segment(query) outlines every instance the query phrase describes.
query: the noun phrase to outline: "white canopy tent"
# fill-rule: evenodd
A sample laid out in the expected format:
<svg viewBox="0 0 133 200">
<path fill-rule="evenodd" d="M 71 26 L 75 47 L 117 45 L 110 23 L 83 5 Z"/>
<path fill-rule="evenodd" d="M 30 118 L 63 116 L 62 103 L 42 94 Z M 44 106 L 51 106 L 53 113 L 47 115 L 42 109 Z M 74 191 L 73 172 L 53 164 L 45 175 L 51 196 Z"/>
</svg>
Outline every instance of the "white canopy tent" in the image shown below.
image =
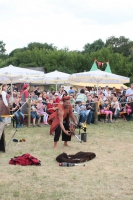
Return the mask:
<svg viewBox="0 0 133 200">
<path fill-rule="evenodd" d="M 106 84 L 104 85 L 113 84 L 120 84 L 118 85 L 122 84 L 131 82 L 130 81 L 130 78 L 118 75 L 111 73 L 107 73 L 109 72 L 102 71 L 98 69 L 98 70 L 86 72 L 80 73 L 76 73 L 71 75 L 69 79 L 70 83 L 74 84 L 74 82 L 79 84 L 78 85 L 85 83 L 86 83 L 86 87 L 89 83 L 96 85 L 98 90 L 98 86 L 101 84 Z"/>
<path fill-rule="evenodd" d="M 56 84 L 56 92 L 57 90 L 57 85 L 59 84 L 63 84 L 68 83 L 68 80 L 70 76 L 70 74 L 62 72 L 55 70 L 55 71 L 45 74 L 45 78 L 44 82 L 47 84 Z"/>
<path fill-rule="evenodd" d="M 0 83 L 2 83 L 11 84 L 11 92 L 13 96 L 12 89 L 12 85 L 14 83 L 21 82 L 25 82 L 27 81 L 23 81 L 27 78 L 33 78 L 33 77 L 37 79 L 42 78 L 44 79 L 44 72 L 36 71 L 37 70 L 32 70 L 25 68 L 16 67 L 11 65 L 7 66 L 9 67 L 0 68 Z"/>
</svg>

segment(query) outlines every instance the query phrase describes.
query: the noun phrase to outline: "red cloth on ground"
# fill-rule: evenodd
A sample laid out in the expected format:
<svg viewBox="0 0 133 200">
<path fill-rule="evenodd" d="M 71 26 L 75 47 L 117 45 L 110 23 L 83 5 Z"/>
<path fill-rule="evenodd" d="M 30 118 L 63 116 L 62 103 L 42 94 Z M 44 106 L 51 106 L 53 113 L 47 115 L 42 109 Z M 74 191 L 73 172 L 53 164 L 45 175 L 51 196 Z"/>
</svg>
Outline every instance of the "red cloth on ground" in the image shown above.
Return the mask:
<svg viewBox="0 0 133 200">
<path fill-rule="evenodd" d="M 12 160 L 9 161 L 9 164 L 20 165 L 24 166 L 29 165 L 41 165 L 41 161 L 27 153 L 25 154 L 23 154 L 22 156 L 18 156 L 10 159 Z"/>
</svg>

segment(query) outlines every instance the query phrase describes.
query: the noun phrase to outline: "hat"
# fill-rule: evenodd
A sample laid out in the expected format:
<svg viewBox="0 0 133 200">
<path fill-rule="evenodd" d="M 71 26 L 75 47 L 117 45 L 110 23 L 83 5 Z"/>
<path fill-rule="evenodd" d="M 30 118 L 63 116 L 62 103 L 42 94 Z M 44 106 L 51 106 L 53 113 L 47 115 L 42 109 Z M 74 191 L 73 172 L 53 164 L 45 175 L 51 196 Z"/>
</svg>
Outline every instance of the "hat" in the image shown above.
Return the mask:
<svg viewBox="0 0 133 200">
<path fill-rule="evenodd" d="M 27 88 L 29 85 L 28 84 L 24 84 L 23 87 L 23 89 L 27 89 Z"/>
<path fill-rule="evenodd" d="M 42 98 L 40 97 L 39 96 L 38 101 L 42 101 Z"/>
<path fill-rule="evenodd" d="M 60 95 L 57 93 L 53 94 L 56 95 Z"/>
<path fill-rule="evenodd" d="M 70 100 L 70 96 L 63 96 L 62 99 L 62 101 Z"/>
</svg>

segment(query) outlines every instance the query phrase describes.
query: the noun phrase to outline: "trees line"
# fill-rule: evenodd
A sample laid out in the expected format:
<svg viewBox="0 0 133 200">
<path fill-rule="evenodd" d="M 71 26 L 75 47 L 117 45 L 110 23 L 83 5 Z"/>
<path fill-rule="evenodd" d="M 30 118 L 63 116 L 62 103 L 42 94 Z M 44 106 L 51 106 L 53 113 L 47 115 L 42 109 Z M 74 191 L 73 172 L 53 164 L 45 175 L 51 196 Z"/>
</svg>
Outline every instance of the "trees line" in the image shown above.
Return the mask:
<svg viewBox="0 0 133 200">
<path fill-rule="evenodd" d="M 27 45 L 27 47 L 15 49 L 10 53 L 6 55 L 5 43 L 2 41 L 0 41 L 0 67 L 7 66 L 11 64 L 15 66 L 22 67 L 43 67 L 45 72 L 50 72 L 56 70 L 72 74 L 73 73 L 85 71 L 89 71 L 93 63 L 95 58 L 99 61 L 104 62 L 109 60 L 112 72 L 121 75 L 125 76 L 130 77 L 131 81 L 133 81 L 133 41 L 123 36 L 118 37 L 112 36 L 107 39 L 105 43 L 100 39 L 97 40 L 92 43 L 88 43 L 83 47 L 83 51 L 71 51 L 67 48 L 61 49 L 57 49 L 53 44 L 41 43 L 34 42 Z M 101 68 L 103 71 L 106 67 L 105 63 Z"/>
</svg>

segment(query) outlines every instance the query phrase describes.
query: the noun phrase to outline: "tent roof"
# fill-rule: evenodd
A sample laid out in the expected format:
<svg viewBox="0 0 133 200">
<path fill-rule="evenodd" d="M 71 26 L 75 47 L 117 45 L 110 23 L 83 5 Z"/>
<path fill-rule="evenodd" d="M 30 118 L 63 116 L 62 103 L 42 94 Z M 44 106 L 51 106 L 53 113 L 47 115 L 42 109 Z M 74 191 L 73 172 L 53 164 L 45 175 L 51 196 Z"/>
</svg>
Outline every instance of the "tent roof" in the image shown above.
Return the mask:
<svg viewBox="0 0 133 200">
<path fill-rule="evenodd" d="M 93 71 L 98 70 L 95 60 L 90 70 L 91 71 Z"/>
<path fill-rule="evenodd" d="M 112 73 L 109 63 L 108 61 L 105 71 L 105 72 Z"/>
</svg>

